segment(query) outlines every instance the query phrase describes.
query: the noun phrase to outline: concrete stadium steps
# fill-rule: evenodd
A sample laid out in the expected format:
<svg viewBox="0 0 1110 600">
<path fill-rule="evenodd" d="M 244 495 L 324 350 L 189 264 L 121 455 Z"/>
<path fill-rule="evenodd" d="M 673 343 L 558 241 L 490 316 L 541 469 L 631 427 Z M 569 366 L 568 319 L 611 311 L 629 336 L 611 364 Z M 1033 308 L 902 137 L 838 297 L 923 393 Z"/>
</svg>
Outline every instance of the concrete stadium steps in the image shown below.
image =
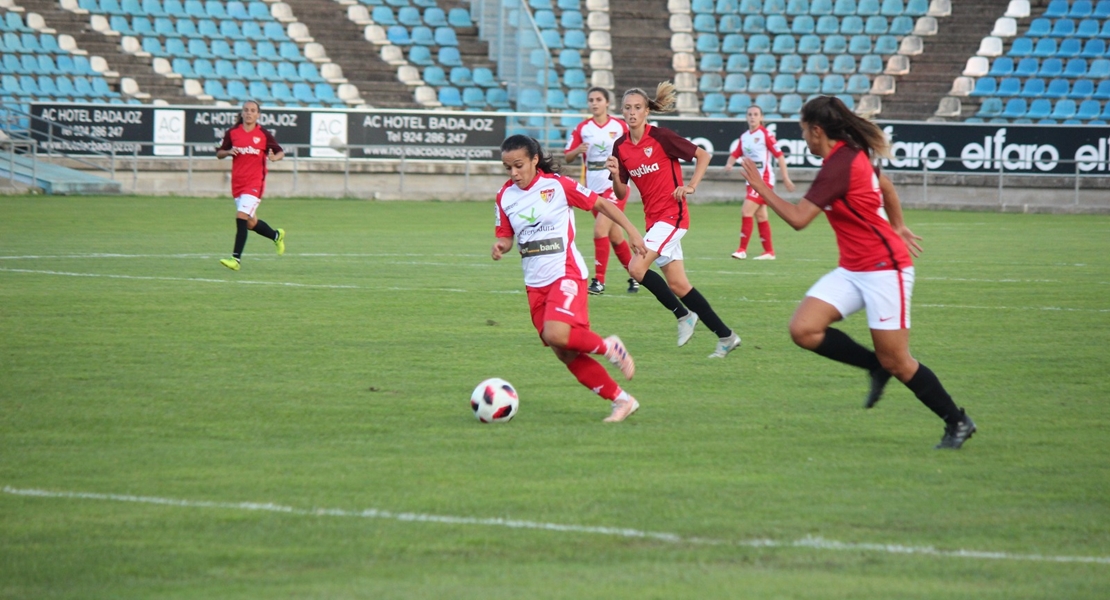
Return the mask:
<svg viewBox="0 0 1110 600">
<path fill-rule="evenodd" d="M 6 152 L 0 152 L 0 179 L 14 178 L 17 182 L 40 188 L 47 194 L 72 195 L 89 194 L 117 194 L 122 192 L 122 187 L 119 182 L 83 171 L 62 167 L 40 159 L 35 161 L 24 155 L 13 154 Z"/>
<path fill-rule="evenodd" d="M 643 0 L 610 0 L 610 31 L 612 42 L 613 71 L 618 99 L 614 101 L 614 106 L 619 112 L 619 95 L 631 87 L 639 87 L 653 95 L 658 82 L 675 79 L 672 65 L 673 53 L 670 48 L 672 33 L 669 26 L 669 14 L 666 1 L 647 2 Z"/>
<path fill-rule="evenodd" d="M 300 22 L 305 24 L 315 41 L 323 46 L 329 58 L 342 68 L 344 77 L 359 90 L 361 96 L 370 106 L 392 108 L 419 108 L 413 97 L 413 89 L 397 80 L 397 67 L 388 64 L 381 59 L 379 49 L 364 38 L 364 27 L 351 22 L 346 15 L 347 7 L 330 0 L 283 0 L 292 8 L 293 14 Z"/>
<path fill-rule="evenodd" d="M 112 71 L 119 73 L 118 77 L 106 78 L 114 91 L 119 91 L 119 77 L 129 77 L 136 81 L 141 92 L 149 94 L 151 98 L 143 101 L 148 104 L 152 99 L 160 99 L 172 104 L 200 104 L 198 100 L 185 94 L 181 81 L 168 79 L 154 72 L 151 57 L 143 58 L 124 52 L 121 47 L 119 37 L 109 37 L 91 29 L 89 15 L 79 15 L 61 8 L 58 0 L 19 0 L 19 4 L 28 11 L 40 14 L 48 26 L 57 30 L 57 35 L 67 34 L 74 38 L 79 48 L 87 51 L 90 56 L 99 55 L 105 59 Z"/>
<path fill-rule="evenodd" d="M 478 29 L 476 25 L 469 28 L 454 28 L 459 45 L 458 47 L 462 61 L 467 67 L 472 69 L 482 67 L 490 68 L 493 72 L 497 73 L 497 65 L 490 60 L 490 52 L 488 43 L 480 40 Z M 437 0 L 438 7 L 447 12 L 454 8 L 461 8 L 470 11 L 470 2 L 466 0 Z"/>
<path fill-rule="evenodd" d="M 924 50 L 922 54 L 910 57 L 910 73 L 896 78 L 896 94 L 882 98 L 882 112 L 876 117 L 885 120 L 927 120 L 936 110 L 940 100 L 947 95 L 955 78 L 961 75 L 968 58 L 976 54 L 982 38 L 990 34 L 996 19 L 1005 13 L 1010 0 L 978 0 L 974 2 L 962 2 L 952 1 L 951 16 L 938 19 L 938 31 L 936 35 L 923 38 Z"/>
</svg>

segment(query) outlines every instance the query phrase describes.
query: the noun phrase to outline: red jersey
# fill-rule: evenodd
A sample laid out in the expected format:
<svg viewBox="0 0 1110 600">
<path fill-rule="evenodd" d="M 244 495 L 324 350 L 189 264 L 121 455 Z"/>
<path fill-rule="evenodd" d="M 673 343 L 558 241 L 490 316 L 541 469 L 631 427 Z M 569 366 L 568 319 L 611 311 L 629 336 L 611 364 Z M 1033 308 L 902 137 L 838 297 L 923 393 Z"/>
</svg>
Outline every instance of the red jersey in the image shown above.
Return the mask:
<svg viewBox="0 0 1110 600">
<path fill-rule="evenodd" d="M 699 147 L 669 129 L 645 124 L 645 131 L 639 143 L 633 144 L 628 133 L 620 137 L 613 146 L 613 155 L 618 158 L 620 165 L 619 175 L 623 183 L 627 184 L 630 178 L 634 180 L 643 202 L 645 217 L 645 231 L 650 229 L 656 222 L 662 221 L 681 229 L 689 229 L 689 217 L 685 200 L 676 201 L 672 195 L 675 190 L 684 185 L 679 160 L 692 160 Z"/>
<path fill-rule="evenodd" d="M 267 157 L 270 150 L 276 153 L 284 151 L 269 132 L 257 124 L 250 132 L 245 131 L 241 123 L 226 131 L 220 150 L 227 151 L 236 149 L 240 154 L 233 156 L 231 178 L 232 196 L 237 197 L 246 194 L 261 198 L 264 191 L 264 185 L 267 172 Z"/>
<path fill-rule="evenodd" d="M 913 265 L 911 256 L 903 240 L 893 229 L 885 216 L 877 169 L 870 161 L 867 153 L 847 146 L 842 142 L 836 142 L 804 198 L 823 209 L 836 235 L 840 257 L 839 266 L 851 271 L 899 270 Z"/>
</svg>

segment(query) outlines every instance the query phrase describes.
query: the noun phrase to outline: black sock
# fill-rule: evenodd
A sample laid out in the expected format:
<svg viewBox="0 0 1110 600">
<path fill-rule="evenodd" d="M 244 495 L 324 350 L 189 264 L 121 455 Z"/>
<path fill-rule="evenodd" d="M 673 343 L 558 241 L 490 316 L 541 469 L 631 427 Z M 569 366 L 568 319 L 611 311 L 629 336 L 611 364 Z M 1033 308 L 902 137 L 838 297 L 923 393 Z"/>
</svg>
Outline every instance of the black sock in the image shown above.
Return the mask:
<svg viewBox="0 0 1110 600">
<path fill-rule="evenodd" d="M 711 307 L 707 300 L 694 288 L 692 288 L 685 296 L 681 298 L 682 303 L 699 315 L 699 319 L 720 338 L 725 338 L 731 336 L 733 332 L 718 316 Z"/>
<path fill-rule="evenodd" d="M 905 384 L 923 404 L 948 423 L 953 424 L 959 423 L 963 418 L 963 412 L 958 408 L 933 371 L 920 362 L 918 369 L 914 376 Z"/>
<path fill-rule="evenodd" d="M 831 327 L 825 330 L 825 337 L 819 346 L 812 351 L 820 355 L 833 360 L 872 371 L 882 368 L 880 363 L 875 353 L 855 341 L 850 336 L 839 330 Z"/>
<path fill-rule="evenodd" d="M 244 219 L 236 219 L 236 233 L 234 249 L 232 256 L 237 259 L 241 258 L 242 253 L 248 236 L 248 222 Z"/>
<path fill-rule="evenodd" d="M 665 279 L 657 273 L 648 269 L 640 283 L 652 293 L 662 305 L 672 312 L 679 319 L 686 317 L 689 313 L 670 288 Z"/>
<path fill-rule="evenodd" d="M 277 232 L 270 227 L 267 223 L 261 220 L 257 220 L 254 230 L 256 233 L 271 240 L 276 240 L 277 236 Z"/>
</svg>

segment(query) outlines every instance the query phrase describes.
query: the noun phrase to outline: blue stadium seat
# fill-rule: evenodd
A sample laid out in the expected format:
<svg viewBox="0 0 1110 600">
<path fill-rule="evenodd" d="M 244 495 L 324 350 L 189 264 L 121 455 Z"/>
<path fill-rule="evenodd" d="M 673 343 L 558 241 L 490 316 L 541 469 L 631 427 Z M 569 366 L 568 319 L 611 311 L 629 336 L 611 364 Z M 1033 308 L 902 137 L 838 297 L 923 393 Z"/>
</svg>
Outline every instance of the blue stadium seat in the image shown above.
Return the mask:
<svg viewBox="0 0 1110 600">
<path fill-rule="evenodd" d="M 255 65 L 259 80 L 270 81 L 281 79 L 278 73 L 278 69 L 273 62 L 265 61 L 258 61 Z"/>
<path fill-rule="evenodd" d="M 821 78 L 818 74 L 807 73 L 798 78 L 797 92 L 805 95 L 817 94 L 820 92 L 821 84 Z"/>
<path fill-rule="evenodd" d="M 791 74 L 785 74 L 781 73 L 776 75 L 775 75 L 772 86 L 772 92 L 778 94 L 792 93 L 796 91 L 797 83 L 795 76 Z"/>
<path fill-rule="evenodd" d="M 901 0 L 883 0 L 881 10 L 881 14 L 885 16 L 898 16 L 904 14 L 905 10 L 905 7 Z"/>
<path fill-rule="evenodd" d="M 178 18 L 186 18 L 185 10 L 182 4 L 181 0 L 163 0 L 163 9 L 169 17 Z"/>
<path fill-rule="evenodd" d="M 804 55 L 817 54 L 821 52 L 822 41 L 818 35 L 803 35 L 799 41 L 797 52 Z"/>
<path fill-rule="evenodd" d="M 449 74 L 449 78 L 450 84 L 462 88 L 474 86 L 473 73 L 469 68 L 464 66 L 453 67 Z"/>
<path fill-rule="evenodd" d="M 756 56 L 752 66 L 752 71 L 758 73 L 774 73 L 777 69 L 777 61 L 773 55 L 769 54 L 761 54 Z"/>
<path fill-rule="evenodd" d="M 818 35 L 829 35 L 839 33 L 840 29 L 840 22 L 837 17 L 830 15 L 823 15 L 818 18 L 815 30 Z"/>
<path fill-rule="evenodd" d="M 297 44 L 291 41 L 284 41 L 286 42 L 281 42 L 278 48 L 278 56 L 283 59 L 293 62 L 302 62 L 307 60 L 301 53 L 300 49 Z M 261 41 L 258 46 L 261 48 Z"/>
<path fill-rule="evenodd" d="M 1027 58 L 1022 58 L 1017 64 L 1013 71 L 1013 75 L 1017 77 L 1031 77 L 1036 75 L 1039 70 L 1039 60 L 1035 58 L 1029 57 Z"/>
<path fill-rule="evenodd" d="M 743 15 L 756 14 L 761 14 L 763 10 L 761 0 L 741 0 L 739 4 L 738 12 Z"/>
<path fill-rule="evenodd" d="M 776 54 L 790 54 L 795 52 L 797 48 L 793 35 L 789 34 L 781 34 L 775 36 L 772 48 L 772 52 Z"/>
<path fill-rule="evenodd" d="M 746 91 L 748 83 L 746 75 L 742 73 L 730 73 L 725 77 L 722 90 L 729 93 L 743 92 Z"/>
<path fill-rule="evenodd" d="M 1022 80 L 1015 77 L 1008 77 L 1000 80 L 999 79 L 998 88 L 995 94 L 1001 97 L 1016 96 L 1020 94 L 1022 89 Z"/>
<path fill-rule="evenodd" d="M 718 33 L 729 34 L 740 33 L 742 30 L 742 20 L 740 16 L 735 14 L 725 14 L 720 16 L 717 28 Z"/>
<path fill-rule="evenodd" d="M 473 70 L 472 74 L 473 80 L 475 85 L 485 88 L 497 87 L 498 84 L 490 68 L 484 67 L 478 67 Z"/>
<path fill-rule="evenodd" d="M 1104 21 L 1099 34 L 1099 38 L 1110 38 L 1110 17 Z"/>
<path fill-rule="evenodd" d="M 743 35 L 744 34 L 735 33 L 725 35 L 721 47 L 721 53 L 730 54 L 741 53 L 745 51 L 745 39 Z"/>
<path fill-rule="evenodd" d="M 540 29 L 554 29 L 558 27 L 558 24 L 553 12 L 549 10 L 541 10 L 535 12 L 533 16 L 537 27 Z"/>
<path fill-rule="evenodd" d="M 456 7 L 447 12 L 447 21 L 449 26 L 460 28 L 469 28 L 474 26 L 468 10 Z M 487 94 L 487 104 L 489 99 Z M 488 103 L 492 106 L 494 104 Z"/>
<path fill-rule="evenodd" d="M 986 98 L 975 115 L 981 118 L 988 118 L 1001 116 L 1004 113 L 1001 99 L 997 98 Z M 1024 115 L 1025 109 L 1025 101 L 1020 99 L 1012 99 L 1007 105 L 1013 105 L 1006 108 L 1012 108 L 1015 113 L 1019 116 Z M 1021 103 L 1019 108 L 1017 103 Z"/>
<path fill-rule="evenodd" d="M 239 77 L 238 72 L 236 71 L 234 63 L 225 59 L 217 59 L 214 65 L 215 75 L 219 78 L 227 80 L 230 79 L 238 79 Z"/>
<path fill-rule="evenodd" d="M 1086 121 L 1092 120 L 1098 118 L 1101 106 L 1100 102 L 1096 100 L 1083 100 L 1079 105 L 1076 113 L 1075 118 Z"/>
<path fill-rule="evenodd" d="M 876 75 L 882 73 L 884 69 L 882 58 L 877 55 L 866 55 L 861 58 L 859 63 L 858 72 L 870 75 Z"/>
<path fill-rule="evenodd" d="M 38 78 L 38 87 L 40 95 L 51 97 L 56 97 L 58 94 L 53 77 L 46 75 L 40 75 Z"/>
<path fill-rule="evenodd" d="M 714 4 L 713 0 L 694 0 L 691 3 L 691 11 L 696 14 L 712 14 L 714 11 Z"/>
<path fill-rule="evenodd" d="M 847 16 L 856 14 L 857 8 L 855 0 L 836 0 L 833 9 L 833 14 L 839 16 Z"/>
<path fill-rule="evenodd" d="M 23 67 L 22 60 L 17 55 L 9 53 L 4 53 L 2 61 L 3 61 L 4 69 L 0 72 L 14 75 L 27 74 L 27 70 Z M 32 55 L 24 55 L 28 57 Z"/>
<path fill-rule="evenodd" d="M 258 75 L 254 62 L 246 60 L 237 60 L 235 64 L 235 69 L 238 79 L 251 81 L 256 80 L 262 80 L 263 78 Z"/>
<path fill-rule="evenodd" d="M 702 54 L 699 64 L 699 71 L 704 72 L 712 72 L 724 70 L 724 60 L 721 54 L 715 53 Z"/>
<path fill-rule="evenodd" d="M 1010 49 L 1007 53 L 1008 56 L 1015 57 L 1024 57 L 1031 56 L 1033 51 L 1033 40 L 1028 37 L 1021 37 L 1015 39 L 1012 44 Z"/>
<path fill-rule="evenodd" d="M 1071 19 L 1061 18 L 1054 21 L 1051 31 L 1049 35 L 1053 37 L 1067 37 L 1072 36 L 1075 32 L 1075 21 Z"/>
<path fill-rule="evenodd" d="M 871 35 L 879 35 L 887 33 L 889 29 L 887 18 L 883 16 L 872 16 L 867 19 L 864 29 L 864 33 Z"/>
<path fill-rule="evenodd" d="M 559 55 L 559 64 L 565 68 L 583 68 L 583 62 L 580 54 L 577 50 L 569 49 L 563 49 Z"/>
<path fill-rule="evenodd" d="M 1014 73 L 1014 63 L 1012 58 L 1008 57 L 997 57 L 992 61 L 988 75 L 994 77 L 1001 77 L 1010 75 Z"/>
<path fill-rule="evenodd" d="M 439 44 L 430 27 L 422 26 L 413 27 L 411 31 L 411 40 L 414 45 L 422 45 L 426 46 L 441 45 L 450 45 L 448 44 Z"/>
<path fill-rule="evenodd" d="M 744 18 L 743 32 L 748 33 L 761 33 L 765 31 L 765 17 L 761 15 L 756 14 L 754 15 L 749 15 Z"/>
<path fill-rule="evenodd" d="M 379 6 L 372 8 L 371 17 L 375 24 L 388 27 L 388 26 L 397 25 L 398 23 L 392 10 L 385 6 Z"/>
<path fill-rule="evenodd" d="M 849 74 L 856 72 L 856 62 L 855 57 L 847 54 L 842 54 L 834 57 L 831 69 L 832 73 Z"/>
<path fill-rule="evenodd" d="M 1060 78 L 1050 80 L 1044 93 L 1044 97 L 1058 99 L 1068 97 L 1071 91 L 1071 86 L 1068 80 Z"/>
<path fill-rule="evenodd" d="M 549 49 L 562 49 L 564 46 L 562 37 L 557 29 L 553 29 L 540 30 L 540 37 L 544 44 Z"/>
<path fill-rule="evenodd" d="M 21 74 L 36 75 L 40 74 L 39 65 L 35 55 L 31 54 L 25 54 L 20 57 L 20 68 L 16 71 Z"/>
<path fill-rule="evenodd" d="M 860 16 L 850 15 L 841 19 L 840 26 L 840 33 L 848 36 L 862 34 L 864 29 L 864 23 Z"/>
<path fill-rule="evenodd" d="M 697 35 L 696 44 L 696 51 L 700 53 L 711 52 L 719 52 L 720 48 L 720 41 L 717 35 L 713 33 L 702 33 Z"/>
<path fill-rule="evenodd" d="M 890 22 L 888 33 L 897 36 L 904 36 L 912 33 L 914 26 L 914 20 L 910 17 L 903 15 L 902 16 L 894 17 Z"/>
<path fill-rule="evenodd" d="M 1082 19 L 1079 23 L 1076 29 L 1075 34 L 1076 37 L 1085 39 L 1090 38 L 1097 37 L 1100 31 L 1100 24 L 1098 20 L 1094 19 Z"/>
<path fill-rule="evenodd" d="M 1039 57 L 1049 57 L 1054 56 L 1057 52 L 1057 40 L 1053 38 L 1042 38 L 1037 41 L 1032 53 L 1032 56 Z"/>
<path fill-rule="evenodd" d="M 826 95 L 833 94 L 839 94 L 844 93 L 846 86 L 845 78 L 840 74 L 833 73 L 823 77 L 822 84 L 821 93 Z"/>
<path fill-rule="evenodd" d="M 438 101 L 443 105 L 447 107 L 460 107 L 463 105 L 461 95 L 457 88 L 449 86 L 445 86 L 438 89 Z"/>
<path fill-rule="evenodd" d="M 413 27 L 423 25 L 423 20 L 418 8 L 411 6 L 400 7 L 396 17 L 398 23 L 409 27 Z"/>
<path fill-rule="evenodd" d="M 399 46 L 404 46 L 411 45 L 412 41 L 409 35 L 409 29 L 401 25 L 392 25 L 387 30 L 387 38 L 390 43 Z"/>
<path fill-rule="evenodd" d="M 780 112 L 789 116 L 788 118 L 796 118 L 796 116 L 800 111 L 803 105 L 803 99 L 801 95 L 796 93 L 791 93 L 783 96 L 780 100 L 778 109 Z"/>
<path fill-rule="evenodd" d="M 54 54 L 63 54 L 68 53 L 60 48 L 56 37 L 54 34 L 44 33 L 40 35 L 40 47 L 43 52 Z"/>
<path fill-rule="evenodd" d="M 725 67 L 725 71 L 730 73 L 741 72 L 746 72 L 750 71 L 750 60 L 747 54 L 734 54 L 729 56 L 728 60 Z"/>
<path fill-rule="evenodd" d="M 585 89 L 590 86 L 583 69 L 568 69 L 564 72 L 563 79 L 563 85 L 569 88 Z"/>
<path fill-rule="evenodd" d="M 271 94 L 279 104 L 291 104 L 297 102 L 288 84 L 283 81 L 279 81 L 271 83 Z"/>
<path fill-rule="evenodd" d="M 880 4 L 879 0 L 858 0 L 856 14 L 863 16 L 870 16 L 879 15 L 880 11 Z"/>
<path fill-rule="evenodd" d="M 549 109 L 564 109 L 568 108 L 566 94 L 560 89 L 548 89 L 546 96 L 546 104 Z"/>
<path fill-rule="evenodd" d="M 765 24 L 767 32 L 773 34 L 790 34 L 791 32 L 790 26 L 784 15 L 778 14 L 774 14 L 767 16 Z"/>
<path fill-rule="evenodd" d="M 1061 40 L 1055 56 L 1061 58 L 1071 58 L 1079 56 L 1082 46 L 1082 42 L 1077 38 L 1070 38 Z"/>
<path fill-rule="evenodd" d="M 230 98 L 221 81 L 212 79 L 204 81 L 203 89 L 205 94 L 209 95 L 218 100 L 226 100 Z M 272 101 L 267 88 L 265 95 L 253 94 L 253 90 L 249 93 L 249 97 L 264 102 L 268 102 Z"/>
<path fill-rule="evenodd" d="M 724 94 L 720 93 L 709 93 L 704 96 L 701 110 L 706 114 L 724 112 L 726 108 L 727 104 Z"/>
<path fill-rule="evenodd" d="M 587 49 L 588 45 L 586 36 L 584 31 L 580 29 L 574 30 L 567 30 L 564 36 L 564 45 L 569 48 L 582 50 Z"/>
<path fill-rule="evenodd" d="M 291 62 L 285 61 L 277 63 L 276 68 L 278 76 L 276 79 L 297 82 L 304 80 L 304 78 L 299 74 L 298 67 Z M 307 63 L 301 63 L 302 65 Z"/>
<path fill-rule="evenodd" d="M 713 14 L 701 13 L 703 14 L 695 14 L 693 21 L 693 28 L 695 32 L 703 32 L 712 33 L 718 30 L 716 18 Z"/>
<path fill-rule="evenodd" d="M 755 99 L 755 105 L 759 106 L 766 116 L 776 112 L 778 108 L 778 98 L 773 94 L 765 93 L 767 94 L 759 94 Z"/>
<path fill-rule="evenodd" d="M 1059 58 L 1051 57 L 1043 60 L 1041 63 L 1037 73 L 1037 76 L 1044 78 L 1050 78 L 1062 76 L 1063 71 L 1063 61 Z"/>
<path fill-rule="evenodd" d="M 1068 4 L 1068 0 L 1051 0 L 1048 5 L 1043 14 L 1044 17 L 1053 18 L 1051 19 L 1066 17 L 1069 8 Z"/>
<path fill-rule="evenodd" d="M 698 91 L 702 93 L 718 92 L 722 91 L 723 85 L 722 75 L 715 73 L 704 73 L 699 80 Z"/>
<path fill-rule="evenodd" d="M 1019 94 L 1020 97 L 1027 98 L 1037 98 L 1043 96 L 1046 90 L 1046 85 L 1044 80 L 1039 78 L 1030 78 L 1025 81 Z"/>
<path fill-rule="evenodd" d="M 122 35 L 136 35 L 132 30 L 130 22 L 127 17 L 120 15 L 113 15 L 109 17 L 109 27 Z M 7 13 L 10 14 L 18 14 L 16 13 Z"/>
<path fill-rule="evenodd" d="M 440 87 L 449 85 L 444 69 L 442 67 L 433 65 L 425 68 L 423 72 L 423 79 L 427 85 L 435 87 Z"/>
<path fill-rule="evenodd" d="M 896 54 L 898 51 L 899 43 L 896 37 L 892 35 L 881 35 L 876 38 L 873 49 L 874 53 L 882 55 L 889 55 Z"/>
<path fill-rule="evenodd" d="M 436 6 L 436 0 L 411 0 L 411 3 L 419 7 L 423 8 L 427 8 L 431 7 Z"/>
<path fill-rule="evenodd" d="M 1051 19 L 1041 17 L 1033 19 L 1025 35 L 1031 38 L 1039 38 L 1048 36 L 1051 32 L 1052 27 L 1052 23 Z"/>
<path fill-rule="evenodd" d="M 74 98 L 78 96 L 73 83 L 69 77 L 63 75 L 55 76 L 58 96 L 65 97 Z"/>
<path fill-rule="evenodd" d="M 748 92 L 753 93 L 763 93 L 770 92 L 772 85 L 771 77 L 765 73 L 755 73 L 749 78 L 748 85 Z"/>
<path fill-rule="evenodd" d="M 778 70 L 781 73 L 797 74 L 802 72 L 804 67 L 804 62 L 800 55 L 794 54 L 786 54 L 780 60 Z"/>
<path fill-rule="evenodd" d="M 510 105 L 507 93 L 504 89 L 498 88 L 489 88 L 486 93 L 486 101 L 489 106 L 496 108 L 508 108 Z"/>
<path fill-rule="evenodd" d="M 420 66 L 426 66 L 435 64 L 435 59 L 432 55 L 431 50 L 425 46 L 415 46 L 410 49 L 408 57 L 410 63 Z"/>
<path fill-rule="evenodd" d="M 588 105 L 588 94 L 586 89 L 571 89 L 567 95 L 567 105 L 573 110 L 585 110 Z M 487 94 L 487 101 L 490 95 Z"/>
<path fill-rule="evenodd" d="M 809 0 L 788 0 L 787 5 L 786 14 L 793 16 L 808 16 L 810 8 Z"/>
<path fill-rule="evenodd" d="M 847 41 L 845 37 L 838 34 L 826 36 L 824 44 L 824 53 L 828 55 L 835 55 L 843 53 L 847 51 Z"/>
<path fill-rule="evenodd" d="M 336 95 L 334 89 L 330 84 L 324 83 L 318 83 L 313 86 L 314 94 L 318 100 L 323 103 L 340 104 L 341 102 Z"/>
<path fill-rule="evenodd" d="M 1086 76 L 1087 72 L 1087 63 L 1086 59 L 1080 58 L 1071 58 L 1068 61 L 1064 69 L 1063 74 L 1065 77 L 1074 78 L 1080 78 Z"/>
<path fill-rule="evenodd" d="M 830 62 L 827 56 L 823 54 L 813 54 L 815 55 L 810 55 L 806 61 L 805 72 L 807 73 L 824 74 L 830 72 Z"/>
<path fill-rule="evenodd" d="M 1095 99 L 1104 101 L 1106 100 L 1110 100 L 1110 79 L 1104 79 L 1099 82 L 1095 91 L 1092 97 Z"/>
<path fill-rule="evenodd" d="M 815 22 L 812 16 L 806 14 L 795 16 L 791 26 L 791 32 L 798 36 L 812 34 L 815 32 Z"/>
<path fill-rule="evenodd" d="M 475 87 L 467 87 L 462 90 L 462 104 L 468 108 L 481 109 L 486 107 L 486 96 L 483 89 Z"/>
<path fill-rule="evenodd" d="M 717 0 L 716 4 L 715 13 L 721 14 L 738 13 L 740 9 L 738 0 Z"/>
<path fill-rule="evenodd" d="M 316 98 L 310 85 L 304 82 L 295 82 L 292 88 L 292 94 L 295 100 L 303 104 L 311 105 L 316 103 Z"/>
<path fill-rule="evenodd" d="M 729 97 L 727 112 L 734 114 L 744 114 L 751 105 L 752 103 L 751 98 L 748 94 L 742 93 L 737 93 Z"/>
<path fill-rule="evenodd" d="M 770 52 L 770 40 L 768 36 L 763 34 L 756 34 L 749 37 L 748 41 L 747 52 L 750 54 L 758 54 Z"/>
<path fill-rule="evenodd" d="M 216 74 L 215 69 L 211 61 L 207 59 L 194 59 L 192 69 L 198 78 L 216 78 Z"/>
<path fill-rule="evenodd" d="M 1100 19 L 1106 19 L 1110 18 L 1110 0 L 1099 0 L 1095 6 L 1091 16 Z"/>
<path fill-rule="evenodd" d="M 174 72 L 179 74 L 186 78 L 195 78 L 197 76 L 193 69 L 193 62 L 188 58 L 179 57 L 171 59 L 171 67 Z"/>
<path fill-rule="evenodd" d="M 1035 119 L 1042 119 L 1050 116 L 1052 109 L 1052 101 L 1044 98 L 1039 98 L 1032 101 L 1029 106 L 1029 109 L 1025 116 L 1026 118 Z"/>
<path fill-rule="evenodd" d="M 860 74 L 850 75 L 847 83 L 846 92 L 850 94 L 854 94 L 859 95 L 869 93 L 871 85 L 870 80 L 867 75 Z"/>
<path fill-rule="evenodd" d="M 89 98 L 96 96 L 96 93 L 93 89 L 91 81 L 86 76 L 77 76 L 73 78 L 75 90 L 79 96 Z"/>
<path fill-rule="evenodd" d="M 133 14 L 144 14 L 150 17 L 162 17 L 169 16 L 167 12 L 163 9 L 162 4 L 160 0 L 142 0 L 140 5 L 141 9 L 138 13 Z"/>
<path fill-rule="evenodd" d="M 163 57 L 168 56 L 157 37 L 144 37 L 142 41 L 142 50 L 149 53 L 154 56 L 159 57 Z"/>
<path fill-rule="evenodd" d="M 1110 78 L 1110 59 L 1104 58 L 1091 60 L 1088 70 L 1087 77 L 1096 80 Z"/>
<path fill-rule="evenodd" d="M 786 4 L 785 0 L 764 0 L 762 10 L 764 14 L 771 15 L 780 15 L 785 14 L 786 8 Z"/>
</svg>

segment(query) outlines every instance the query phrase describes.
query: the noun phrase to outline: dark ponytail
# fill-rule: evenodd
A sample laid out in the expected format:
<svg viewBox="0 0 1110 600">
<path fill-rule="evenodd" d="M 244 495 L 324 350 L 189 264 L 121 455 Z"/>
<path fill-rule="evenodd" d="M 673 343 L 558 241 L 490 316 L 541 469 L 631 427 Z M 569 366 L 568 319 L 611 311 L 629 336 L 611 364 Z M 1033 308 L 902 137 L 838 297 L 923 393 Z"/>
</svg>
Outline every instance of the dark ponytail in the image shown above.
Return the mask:
<svg viewBox="0 0 1110 600">
<path fill-rule="evenodd" d="M 807 102 L 803 107 L 800 114 L 801 121 L 811 125 L 819 125 L 830 140 L 844 141 L 848 145 L 865 151 L 872 157 L 889 157 L 887 139 L 882 130 L 875 124 L 855 114 L 839 99 L 833 96 L 820 96 Z"/>
<path fill-rule="evenodd" d="M 544 172 L 554 174 L 559 173 L 559 166 L 555 164 L 551 155 L 544 152 L 541 146 L 537 140 L 529 136 L 521 134 L 517 134 L 509 137 L 503 142 L 500 148 L 502 153 L 510 152 L 516 150 L 525 149 L 529 159 L 538 156 L 537 169 Z"/>
</svg>

